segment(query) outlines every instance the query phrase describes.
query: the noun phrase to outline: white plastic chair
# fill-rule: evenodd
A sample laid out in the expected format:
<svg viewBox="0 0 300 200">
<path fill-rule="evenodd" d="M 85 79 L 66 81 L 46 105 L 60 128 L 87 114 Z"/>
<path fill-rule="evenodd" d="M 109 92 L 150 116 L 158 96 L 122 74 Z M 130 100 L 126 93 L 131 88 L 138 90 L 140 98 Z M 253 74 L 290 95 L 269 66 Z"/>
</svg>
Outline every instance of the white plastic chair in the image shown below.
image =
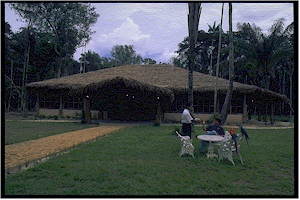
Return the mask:
<svg viewBox="0 0 300 200">
<path fill-rule="evenodd" d="M 194 158 L 194 147 L 192 143 L 192 138 L 191 140 L 189 136 L 182 136 L 177 130 L 175 131 L 179 138 L 180 138 L 181 144 L 181 149 L 179 153 L 179 157 L 180 157 L 185 154 L 189 154 L 190 155 Z"/>
<path fill-rule="evenodd" d="M 237 137 L 235 142 L 230 135 L 230 137 L 228 137 L 221 142 L 220 147 L 218 150 L 218 154 L 219 156 L 218 161 L 220 162 L 221 159 L 225 158 L 229 160 L 234 166 L 235 164 L 233 160 L 233 155 L 238 155 L 239 158 L 243 166 L 243 163 L 241 155 L 239 151 L 241 141 L 242 137 L 242 135 L 241 134 L 237 134 Z"/>
</svg>

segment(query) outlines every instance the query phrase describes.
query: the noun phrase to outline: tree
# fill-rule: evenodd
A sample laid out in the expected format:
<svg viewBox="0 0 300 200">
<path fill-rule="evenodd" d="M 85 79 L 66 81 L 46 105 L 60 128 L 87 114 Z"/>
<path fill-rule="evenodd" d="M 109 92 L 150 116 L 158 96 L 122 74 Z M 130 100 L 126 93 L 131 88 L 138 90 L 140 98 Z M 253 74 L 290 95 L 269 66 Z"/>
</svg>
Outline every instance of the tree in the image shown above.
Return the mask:
<svg viewBox="0 0 300 200">
<path fill-rule="evenodd" d="M 181 62 L 180 64 L 180 59 L 175 56 L 173 56 L 172 58 L 171 56 L 169 63 L 170 63 L 174 66 L 178 67 L 182 67 Z"/>
<path fill-rule="evenodd" d="M 194 70 L 203 73 L 208 74 L 209 72 L 209 68 L 211 61 L 210 57 L 212 59 L 212 63 L 217 63 L 217 55 L 216 51 L 211 52 L 213 53 L 212 57 L 209 56 L 208 54 L 211 44 L 212 39 L 215 38 L 216 43 L 217 42 L 219 42 L 219 39 L 214 37 L 216 36 L 212 33 L 208 33 L 203 30 L 199 30 L 197 36 L 197 40 L 195 48 L 195 66 Z M 178 44 L 178 50 L 175 52 L 179 55 L 176 58 L 176 60 L 177 66 L 188 69 L 188 57 L 189 41 L 189 37 L 186 37 L 182 42 Z M 228 46 L 227 43 L 228 43 L 228 39 L 226 39 L 226 33 L 221 33 L 221 42 L 220 63 L 219 62 L 220 66 L 221 67 L 227 64 L 225 63 L 228 56 L 228 50 L 224 47 Z M 212 75 L 215 75 L 214 70 L 212 70 Z M 214 65 L 212 65 L 212 68 L 214 68 Z"/>
<path fill-rule="evenodd" d="M 285 94 L 286 87 L 292 87 L 294 59 L 294 48 L 293 23 L 292 23 L 284 29 L 284 19 L 281 18 L 276 20 L 270 29 L 267 35 L 264 35 L 259 27 L 254 24 L 245 23 L 237 25 L 238 31 L 235 38 L 236 38 L 235 53 L 239 59 L 237 60 L 236 65 L 238 66 L 235 72 L 237 75 L 236 77 L 238 81 L 259 86 L 280 93 Z M 290 76 L 290 83 L 285 82 L 285 77 L 288 73 Z M 289 98 L 292 99 L 293 94 L 290 90 Z"/>
<path fill-rule="evenodd" d="M 18 110 L 24 111 L 25 107 L 24 101 L 25 91 L 25 84 L 27 80 L 27 71 L 30 66 L 29 61 L 30 61 L 29 57 L 33 51 L 32 44 L 34 43 L 34 39 L 32 30 L 29 23 L 28 28 L 23 28 L 18 34 L 14 34 L 8 30 L 11 28 L 7 23 L 7 27 L 6 31 L 8 31 L 5 35 L 6 36 L 5 51 L 6 55 L 5 60 L 5 74 L 6 86 L 5 90 L 8 95 L 9 93 L 9 98 L 6 102 L 8 111 L 13 107 L 18 108 Z M 14 102 L 10 101 L 14 99 Z"/>
<path fill-rule="evenodd" d="M 32 67 L 28 74 L 29 76 L 28 78 L 29 82 L 38 81 L 44 80 L 56 77 L 55 72 L 55 63 L 58 59 L 59 58 L 57 54 L 56 54 L 50 41 L 53 40 L 53 35 L 49 33 L 43 33 L 37 32 L 35 29 L 35 41 L 34 52 L 32 53 L 30 58 L 31 62 L 30 61 Z"/>
<path fill-rule="evenodd" d="M 112 58 L 102 57 L 101 58 L 101 67 L 102 69 L 106 68 L 110 68 L 114 66 L 114 60 Z"/>
<path fill-rule="evenodd" d="M 220 59 L 221 49 L 222 30 L 223 13 L 224 9 L 224 3 L 222 3 L 221 20 L 221 22 L 219 26 L 219 35 L 218 50 L 217 63 L 215 80 L 214 97 L 214 114 L 216 114 L 218 109 L 217 108 L 217 101 L 218 85 L 219 68 Z"/>
<path fill-rule="evenodd" d="M 5 96 L 9 99 L 5 98 L 5 110 L 9 112 L 11 108 L 11 101 L 15 96 L 20 95 L 19 88 L 14 83 L 14 61 L 16 60 L 15 56 L 15 52 L 11 49 L 13 33 L 11 27 L 6 21 L 5 23 L 5 30 L 4 34 L 5 38 L 5 52 L 4 50 L 5 56 L 5 69 L 4 67 L 5 73 Z M 16 95 L 13 93 L 17 93 Z"/>
<path fill-rule="evenodd" d="M 68 61 L 73 55 L 78 47 L 85 45 L 90 40 L 90 36 L 92 33 L 90 26 L 95 23 L 99 15 L 95 13 L 95 8 L 88 3 L 40 3 L 25 3 L 10 3 L 11 7 L 26 21 L 31 21 L 33 26 L 37 28 L 41 32 L 46 32 L 50 33 L 55 37 L 50 42 L 53 46 L 54 50 L 58 57 L 57 63 L 58 65 L 56 71 L 57 77 L 64 75 L 68 75 Z"/>
<path fill-rule="evenodd" d="M 267 35 L 263 34 L 260 28 L 254 25 L 253 23 L 252 27 L 249 23 L 239 24 L 237 25 L 238 29 L 238 35 L 240 40 L 238 40 L 237 45 L 238 50 L 235 52 L 242 52 L 243 59 L 240 59 L 239 65 L 245 65 L 248 63 L 256 66 L 255 73 L 251 72 L 254 77 L 250 77 L 254 84 L 261 87 L 268 89 L 273 89 L 270 87 L 275 78 L 275 74 L 277 69 L 278 63 L 287 58 L 291 51 L 287 51 L 287 47 L 292 49 L 292 46 L 286 45 L 286 38 L 283 34 L 284 30 L 283 25 L 284 19 L 282 18 L 275 21 L 275 22 L 269 30 L 269 34 Z"/>
<path fill-rule="evenodd" d="M 211 43 L 211 47 L 210 45 L 209 48 L 207 52 L 210 57 L 209 74 L 212 75 L 213 71 L 212 67 L 213 59 L 213 50 L 215 49 L 214 45 L 215 37 L 217 37 L 218 32 L 220 31 L 219 26 L 220 28 L 220 23 L 217 27 L 215 20 L 213 26 L 207 25 L 209 26 L 208 33 L 212 35 Z"/>
<path fill-rule="evenodd" d="M 139 55 L 137 55 L 134 49 L 133 45 L 115 45 L 112 49 L 111 54 L 114 60 L 115 64 L 115 66 L 118 66 L 132 64 L 138 64 L 142 63 L 142 57 Z"/>
<path fill-rule="evenodd" d="M 31 42 L 30 44 L 32 33 L 30 30 L 32 25 L 31 21 L 28 22 L 27 33 L 27 37 L 24 38 L 26 42 L 24 54 L 23 70 L 22 75 L 21 92 L 21 102 L 20 100 L 21 106 L 21 114 L 24 116 L 26 113 L 27 109 L 26 102 L 27 104 L 26 97 L 26 91 L 25 84 L 27 83 L 28 71 L 30 58 Z"/>
<path fill-rule="evenodd" d="M 195 45 L 197 41 L 198 26 L 199 24 L 201 9 L 201 3 L 188 3 L 189 9 L 188 20 L 189 40 L 189 48 L 190 46 L 188 53 L 188 63 L 189 63 L 188 67 L 189 71 L 188 80 L 188 100 L 191 104 L 193 107 L 193 74 L 195 63 Z M 193 108 L 191 112 L 192 114 L 193 112 Z"/>
<path fill-rule="evenodd" d="M 279 62 L 281 65 L 282 72 L 284 81 L 285 75 L 285 73 L 287 73 L 289 77 L 289 97 L 290 101 L 288 103 L 290 107 L 290 116 L 292 116 L 294 112 L 294 101 L 295 103 L 293 92 L 293 86 L 296 82 L 294 79 L 294 60 L 295 62 L 294 53 L 295 48 L 294 41 L 294 22 L 291 23 L 291 24 L 286 27 L 282 34 L 283 38 L 282 43 L 282 50 L 281 54 L 285 54 L 285 59 L 281 59 Z M 284 89 L 285 81 L 281 84 L 283 85 L 282 93 L 285 94 L 285 87 Z"/>
<path fill-rule="evenodd" d="M 225 124 L 223 123 L 225 122 L 229 111 L 230 105 L 231 100 L 233 91 L 233 86 L 234 68 L 234 62 L 233 43 L 232 24 L 232 3 L 229 3 L 229 49 L 230 47 L 229 56 L 229 87 L 227 91 L 224 103 L 220 114 L 221 124 Z"/>
<path fill-rule="evenodd" d="M 86 67 L 85 72 L 93 71 L 98 70 L 102 68 L 101 65 L 101 59 L 98 53 L 93 52 L 89 50 L 87 50 L 89 51 L 83 54 L 81 54 L 81 58 L 79 58 L 80 61 L 84 60 L 86 63 Z"/>
<path fill-rule="evenodd" d="M 155 64 L 156 64 L 156 61 L 150 58 L 147 58 L 143 59 L 143 61 L 144 65 Z"/>
</svg>

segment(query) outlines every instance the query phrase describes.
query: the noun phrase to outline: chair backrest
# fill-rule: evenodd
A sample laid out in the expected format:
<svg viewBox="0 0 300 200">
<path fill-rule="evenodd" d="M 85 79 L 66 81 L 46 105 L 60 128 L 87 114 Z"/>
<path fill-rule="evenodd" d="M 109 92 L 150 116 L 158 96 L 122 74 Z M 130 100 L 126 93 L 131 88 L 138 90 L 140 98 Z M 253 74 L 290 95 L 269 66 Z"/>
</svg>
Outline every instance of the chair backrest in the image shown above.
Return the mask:
<svg viewBox="0 0 300 200">
<path fill-rule="evenodd" d="M 183 136 L 177 131 L 175 131 L 178 136 L 179 137 L 184 140 L 187 140 L 192 139 L 188 136 Z"/>
<path fill-rule="evenodd" d="M 224 141 L 221 142 L 220 147 L 219 149 L 224 152 L 230 152 L 231 150 L 232 139 L 231 136 L 228 140 Z"/>
<path fill-rule="evenodd" d="M 225 142 L 231 139 L 231 134 L 227 131 L 225 131 L 224 139 L 223 142 Z"/>
<path fill-rule="evenodd" d="M 192 140 L 189 136 L 183 136 L 177 131 L 175 131 L 178 136 L 179 137 L 181 142 L 184 147 L 188 148 L 189 147 L 193 147 Z"/>
</svg>

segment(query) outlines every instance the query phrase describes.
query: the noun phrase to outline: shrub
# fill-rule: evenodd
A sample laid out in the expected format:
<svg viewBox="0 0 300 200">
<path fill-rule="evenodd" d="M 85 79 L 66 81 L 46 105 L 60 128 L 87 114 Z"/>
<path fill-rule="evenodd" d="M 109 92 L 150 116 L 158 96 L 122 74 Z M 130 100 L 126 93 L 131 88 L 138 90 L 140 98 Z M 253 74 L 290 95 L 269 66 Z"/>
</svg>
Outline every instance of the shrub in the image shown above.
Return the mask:
<svg viewBox="0 0 300 200">
<path fill-rule="evenodd" d="M 155 122 L 154 121 L 153 126 L 158 127 L 160 126 L 160 122 Z"/>
</svg>

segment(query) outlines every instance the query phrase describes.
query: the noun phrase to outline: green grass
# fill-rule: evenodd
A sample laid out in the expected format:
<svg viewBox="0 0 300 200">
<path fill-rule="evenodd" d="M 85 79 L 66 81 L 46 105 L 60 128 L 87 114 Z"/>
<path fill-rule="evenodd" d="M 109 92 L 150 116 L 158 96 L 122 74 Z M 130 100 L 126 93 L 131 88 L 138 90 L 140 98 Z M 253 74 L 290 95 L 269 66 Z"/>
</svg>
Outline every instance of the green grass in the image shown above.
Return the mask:
<svg viewBox="0 0 300 200">
<path fill-rule="evenodd" d="M 76 130 L 88 128 L 92 127 L 97 125 L 89 125 L 80 123 L 64 122 L 32 122 L 16 120 L 12 120 L 14 121 L 5 121 L 5 145 L 7 145 L 30 140 L 34 140 L 53 135 Z"/>
<path fill-rule="evenodd" d="M 294 129 L 272 130 L 247 130 L 250 138 L 249 148 L 243 138 L 240 150 L 244 162 L 242 166 L 237 157 L 234 157 L 235 167 L 228 160 L 222 160 L 219 164 L 217 158 L 209 159 L 199 153 L 200 142 L 194 136 L 202 133 L 201 128 L 197 127 L 193 136 L 193 143 L 195 147 L 195 158 L 185 155 L 179 158 L 180 142 L 178 137 L 172 134 L 176 126 L 166 126 L 154 127 L 150 125 L 145 125 L 121 130 L 107 135 L 96 141 L 82 146 L 66 154 L 61 155 L 25 171 L 9 175 L 5 180 L 4 195 L 51 195 L 116 196 L 154 196 L 158 195 L 195 196 L 220 195 L 261 197 L 262 196 L 273 196 L 288 197 L 295 196 L 295 184 L 294 153 Z"/>
</svg>

